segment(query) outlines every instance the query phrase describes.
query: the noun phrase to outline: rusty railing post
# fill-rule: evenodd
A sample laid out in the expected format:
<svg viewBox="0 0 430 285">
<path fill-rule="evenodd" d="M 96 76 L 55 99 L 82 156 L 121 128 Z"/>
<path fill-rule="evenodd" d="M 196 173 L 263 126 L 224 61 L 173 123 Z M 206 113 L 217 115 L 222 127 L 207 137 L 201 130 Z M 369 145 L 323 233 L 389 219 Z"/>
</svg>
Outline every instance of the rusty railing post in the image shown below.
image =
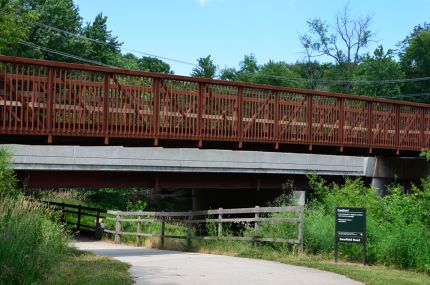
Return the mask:
<svg viewBox="0 0 430 285">
<path fill-rule="evenodd" d="M 54 67 L 49 67 L 48 72 L 48 80 L 47 85 L 48 83 L 47 89 L 48 87 L 47 98 L 47 124 L 48 140 L 48 144 L 52 144 L 53 140 L 52 132 L 53 130 L 53 121 L 54 117 L 53 110 L 53 106 L 55 98 L 54 99 L 55 89 L 55 75 L 56 71 Z"/>
<path fill-rule="evenodd" d="M 238 88 L 237 109 L 237 138 L 239 143 L 237 147 L 242 148 L 243 138 L 242 128 L 243 122 L 243 100 L 244 92 L 243 87 L 239 86 Z"/>
<path fill-rule="evenodd" d="M 307 95 L 307 112 L 306 117 L 307 135 L 307 139 L 310 152 L 312 149 L 313 140 L 312 137 L 312 127 L 313 129 L 312 121 L 313 103 L 313 95 Z"/>
<path fill-rule="evenodd" d="M 202 147 L 203 139 L 203 107 L 205 88 L 205 84 L 203 83 L 198 83 L 198 93 L 197 112 L 197 129 L 198 147 L 200 148 Z"/>
<path fill-rule="evenodd" d="M 279 99 L 280 93 L 277 91 L 273 91 L 274 97 L 274 119 L 273 136 L 275 143 L 275 148 L 276 150 L 279 149 L 279 140 L 280 142 L 279 133 L 279 112 L 280 106 L 279 101 L 280 103 L 280 97 Z"/>
<path fill-rule="evenodd" d="M 109 144 L 109 119 L 108 121 L 109 113 L 109 99 L 110 79 L 111 75 L 105 71 L 104 76 L 103 99 L 103 126 L 104 140 L 104 144 Z"/>
<path fill-rule="evenodd" d="M 369 149 L 369 153 L 372 153 L 373 146 L 373 142 L 372 133 L 373 135 L 372 128 L 372 114 L 373 106 L 372 101 L 367 101 L 367 142 Z"/>
<path fill-rule="evenodd" d="M 152 82 L 152 86 L 153 106 L 153 111 L 152 115 L 153 125 L 153 132 L 152 132 L 154 139 L 154 146 L 158 146 L 159 127 L 160 113 L 160 88 L 161 80 L 158 78 L 153 78 Z"/>
<path fill-rule="evenodd" d="M 343 152 L 344 140 L 345 142 L 344 133 L 345 119 L 345 115 L 344 108 L 345 100 L 344 98 L 340 98 L 338 99 L 339 105 L 339 124 L 338 128 L 339 132 L 338 135 L 340 147 L 340 151 Z"/>
<path fill-rule="evenodd" d="M 425 122 L 425 110 L 424 108 L 420 108 L 420 144 L 420 148 L 422 149 L 426 148 L 426 142 L 425 129 L 426 131 Z"/>
<path fill-rule="evenodd" d="M 396 154 L 398 155 L 400 150 L 400 142 L 401 144 L 400 137 L 400 107 L 399 105 L 395 105 L 395 141 Z"/>
</svg>

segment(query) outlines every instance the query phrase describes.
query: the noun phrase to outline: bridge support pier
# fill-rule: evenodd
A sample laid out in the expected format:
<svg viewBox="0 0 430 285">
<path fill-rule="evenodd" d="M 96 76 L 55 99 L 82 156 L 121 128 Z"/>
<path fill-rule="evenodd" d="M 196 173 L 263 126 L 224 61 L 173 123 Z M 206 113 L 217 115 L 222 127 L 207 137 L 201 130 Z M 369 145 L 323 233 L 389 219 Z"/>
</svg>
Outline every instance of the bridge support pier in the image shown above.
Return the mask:
<svg viewBox="0 0 430 285">
<path fill-rule="evenodd" d="M 385 187 L 391 183 L 390 179 L 377 177 L 372 177 L 371 182 L 371 186 L 377 189 L 379 194 L 381 195 L 385 195 L 387 191 L 387 187 Z"/>
<path fill-rule="evenodd" d="M 386 194 L 387 187 L 391 182 L 399 183 L 404 186 L 407 191 L 410 187 L 411 182 L 419 182 L 419 179 L 425 177 L 429 172 L 429 166 L 426 160 L 421 158 L 386 157 L 376 157 L 367 159 L 366 176 L 371 178 L 371 185 L 379 190 L 380 195 Z"/>
</svg>

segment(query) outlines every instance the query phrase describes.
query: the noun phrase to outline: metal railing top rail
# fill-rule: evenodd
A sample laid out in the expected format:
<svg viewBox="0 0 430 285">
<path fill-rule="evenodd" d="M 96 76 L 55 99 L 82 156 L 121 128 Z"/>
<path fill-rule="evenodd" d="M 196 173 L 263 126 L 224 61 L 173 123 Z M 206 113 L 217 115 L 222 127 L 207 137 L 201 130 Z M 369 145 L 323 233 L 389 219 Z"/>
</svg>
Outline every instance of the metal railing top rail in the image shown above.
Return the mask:
<svg viewBox="0 0 430 285">
<path fill-rule="evenodd" d="M 213 79 L 192 77 L 176 75 L 159 73 L 138 71 L 114 68 L 88 65 L 53 61 L 0 55 L 0 62 L 24 64 L 60 68 L 73 69 L 114 74 L 148 77 L 171 80 L 186 81 L 194 83 L 199 83 L 221 85 L 269 90 L 274 91 L 281 91 L 306 95 L 312 95 L 338 98 L 342 98 L 354 100 L 389 104 L 405 106 L 421 107 L 430 109 L 430 104 L 420 103 L 389 99 L 377 98 L 363 96 L 321 91 L 306 89 L 286 87 L 231 81 L 217 80 Z"/>
</svg>

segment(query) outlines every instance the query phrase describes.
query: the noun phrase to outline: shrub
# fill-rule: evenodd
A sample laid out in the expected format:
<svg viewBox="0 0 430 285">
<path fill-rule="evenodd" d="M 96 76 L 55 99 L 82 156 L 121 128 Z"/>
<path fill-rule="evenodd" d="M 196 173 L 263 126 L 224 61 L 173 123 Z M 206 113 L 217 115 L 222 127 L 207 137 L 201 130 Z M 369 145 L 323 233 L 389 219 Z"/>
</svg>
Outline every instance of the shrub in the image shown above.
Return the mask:
<svg viewBox="0 0 430 285">
<path fill-rule="evenodd" d="M 44 206 L 24 198 L 25 197 L 3 197 L 0 207 L 0 284 L 40 284 L 55 263 L 58 261 L 62 254 L 67 249 L 68 237 L 60 227 L 50 219 L 51 214 Z"/>
<path fill-rule="evenodd" d="M 395 266 L 401 268 L 413 268 L 426 271 L 430 263 L 430 234 L 429 230 L 430 188 L 430 178 L 423 179 L 420 187 L 413 186 L 413 195 L 405 194 L 403 187 L 396 185 L 389 185 L 387 196 L 379 196 L 374 188 L 366 186 L 361 179 L 347 179 L 343 185 L 334 184 L 329 185 L 320 177 L 310 175 L 309 180 L 314 194 L 314 198 L 307 207 L 305 219 L 304 241 L 305 251 L 314 254 L 333 254 L 334 244 L 334 218 L 336 206 L 365 207 L 367 211 L 367 255 L 369 263 L 375 263 Z M 340 254 L 345 258 L 355 260 L 361 260 L 361 246 L 340 244 Z"/>
</svg>

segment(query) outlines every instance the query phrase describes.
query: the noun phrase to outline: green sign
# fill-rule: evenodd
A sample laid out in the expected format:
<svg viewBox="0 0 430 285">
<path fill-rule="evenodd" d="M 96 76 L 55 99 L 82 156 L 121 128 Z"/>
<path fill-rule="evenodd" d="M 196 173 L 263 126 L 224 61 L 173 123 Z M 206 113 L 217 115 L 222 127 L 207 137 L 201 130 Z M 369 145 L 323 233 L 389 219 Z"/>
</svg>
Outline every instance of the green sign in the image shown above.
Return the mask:
<svg viewBox="0 0 430 285">
<path fill-rule="evenodd" d="M 351 243 L 359 243 L 363 244 L 363 263 L 366 264 L 366 209 L 364 208 L 337 207 L 336 210 L 335 217 L 336 221 L 335 226 L 335 260 L 337 263 L 338 255 L 338 242 Z"/>
<path fill-rule="evenodd" d="M 337 207 L 336 210 L 336 237 L 339 241 L 343 242 L 362 243 L 365 235 L 365 209 L 361 208 L 355 208 Z"/>
</svg>

